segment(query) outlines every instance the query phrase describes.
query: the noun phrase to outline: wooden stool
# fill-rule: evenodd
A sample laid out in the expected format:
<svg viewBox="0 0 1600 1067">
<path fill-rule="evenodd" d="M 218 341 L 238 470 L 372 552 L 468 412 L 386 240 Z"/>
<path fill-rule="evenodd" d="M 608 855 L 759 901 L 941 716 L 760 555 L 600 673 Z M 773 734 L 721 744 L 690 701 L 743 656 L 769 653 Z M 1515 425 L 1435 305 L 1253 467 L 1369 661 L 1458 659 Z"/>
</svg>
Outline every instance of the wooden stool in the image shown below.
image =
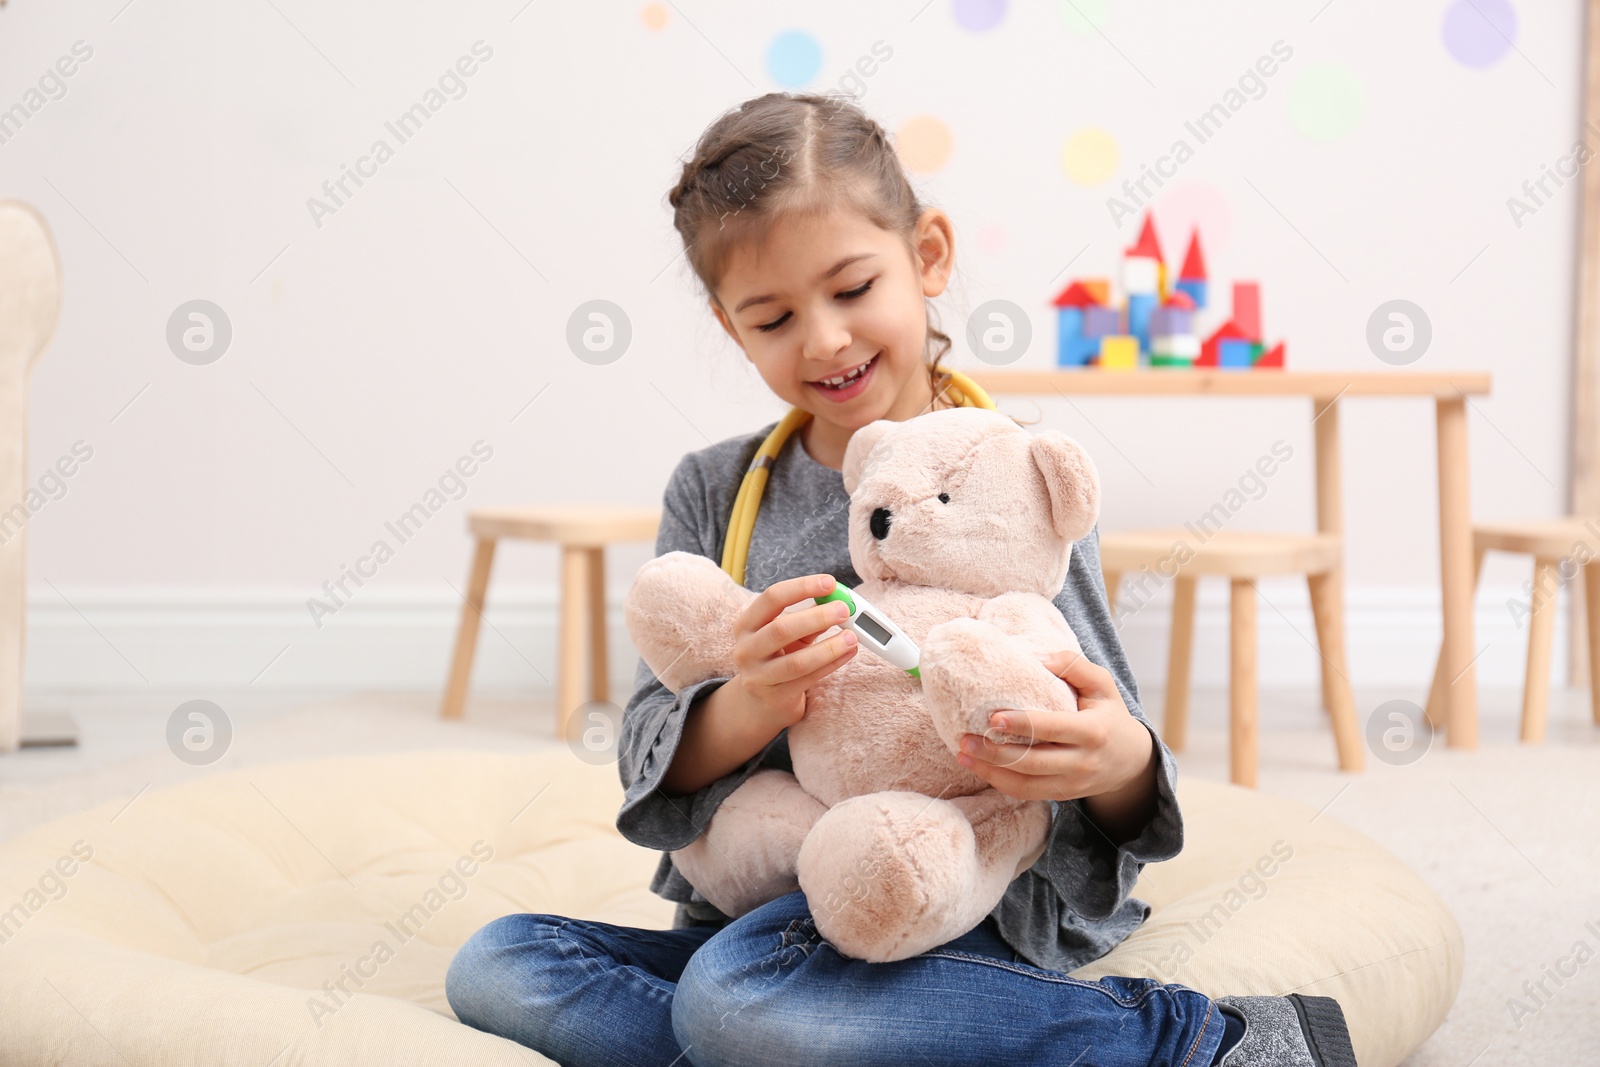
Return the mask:
<svg viewBox="0 0 1600 1067">
<path fill-rule="evenodd" d="M 1576 554 L 1576 545 L 1586 545 L 1592 561 L 1581 565 L 1584 581 L 1592 712 L 1595 724 L 1600 725 L 1600 546 L 1600 520 L 1572 517 L 1507 524 L 1477 524 L 1473 525 L 1474 591 L 1488 550 L 1534 556 L 1534 571 L 1526 671 L 1521 718 L 1521 740 L 1531 742 L 1543 741 L 1546 731 L 1556 591 L 1561 581 L 1560 564 Z M 1429 724 L 1438 727 L 1441 723 L 1441 665 L 1437 662 L 1425 711 Z M 1568 569 L 1579 566 L 1575 557 Z"/>
<path fill-rule="evenodd" d="M 1220 530 L 1203 542 L 1189 529 L 1174 529 L 1101 534 L 1100 553 L 1105 583 L 1113 609 L 1121 577 L 1148 568 L 1159 576 L 1176 573 L 1162 738 L 1173 751 L 1182 750 L 1185 741 L 1196 585 L 1199 576 L 1225 576 L 1231 581 L 1230 774 L 1234 784 L 1255 788 L 1257 779 L 1258 745 L 1257 620 L 1256 580 L 1263 577 L 1303 573 L 1307 579 L 1322 658 L 1323 691 L 1328 704 L 1340 767 L 1346 771 L 1362 771 L 1364 756 L 1346 665 L 1342 601 L 1331 586 L 1340 564 L 1341 546 L 1338 535 L 1260 533 Z M 1178 545 L 1186 545 L 1190 558 L 1180 566 Z"/>
<path fill-rule="evenodd" d="M 608 681 L 604 557 L 605 545 L 618 542 L 655 541 L 661 509 L 576 505 L 535 507 L 474 509 L 468 516 L 468 529 L 477 541 L 441 715 L 446 718 L 462 717 L 497 538 L 559 542 L 562 552 L 556 702 L 559 736 L 566 737 L 575 711 L 584 701 L 582 681 L 585 642 L 588 646 L 589 700 L 608 700 Z"/>
</svg>

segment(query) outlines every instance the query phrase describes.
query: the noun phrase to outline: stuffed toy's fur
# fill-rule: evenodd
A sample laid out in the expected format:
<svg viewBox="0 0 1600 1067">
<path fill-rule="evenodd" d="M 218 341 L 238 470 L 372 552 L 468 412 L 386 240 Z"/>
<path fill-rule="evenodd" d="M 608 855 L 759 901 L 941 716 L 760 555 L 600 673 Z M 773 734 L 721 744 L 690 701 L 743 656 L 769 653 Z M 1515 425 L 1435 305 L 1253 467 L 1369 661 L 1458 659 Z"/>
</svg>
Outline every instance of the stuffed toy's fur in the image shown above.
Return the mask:
<svg viewBox="0 0 1600 1067">
<path fill-rule="evenodd" d="M 672 854 L 675 865 L 709 902 L 733 918 L 797 888 L 803 889 L 819 932 L 847 956 L 877 962 L 908 958 L 971 931 L 996 907 L 1008 884 L 1043 854 L 1052 813 L 1047 801 L 1022 801 L 999 792 L 955 761 L 964 732 L 1027 744 L 1028 738 L 996 733 L 987 720 L 1001 708 L 1075 712 L 1073 689 L 1042 666 L 1043 655 L 1081 647 L 1053 600 L 1065 582 L 1073 543 L 1091 532 L 1099 511 L 1099 476 L 1082 447 L 1058 431 L 1031 434 L 998 412 L 956 407 L 902 421 L 878 420 L 853 433 L 841 467 L 850 504 L 848 541 L 862 596 L 896 622 L 921 651 L 920 682 L 864 648 L 808 691 L 805 716 L 787 730 L 793 773 L 761 768 L 723 801 L 698 839 Z M 706 678 L 734 675 L 732 623 L 756 594 L 738 585 L 708 557 L 672 551 L 645 564 L 625 600 L 626 625 L 645 662 L 675 692 Z"/>
</svg>

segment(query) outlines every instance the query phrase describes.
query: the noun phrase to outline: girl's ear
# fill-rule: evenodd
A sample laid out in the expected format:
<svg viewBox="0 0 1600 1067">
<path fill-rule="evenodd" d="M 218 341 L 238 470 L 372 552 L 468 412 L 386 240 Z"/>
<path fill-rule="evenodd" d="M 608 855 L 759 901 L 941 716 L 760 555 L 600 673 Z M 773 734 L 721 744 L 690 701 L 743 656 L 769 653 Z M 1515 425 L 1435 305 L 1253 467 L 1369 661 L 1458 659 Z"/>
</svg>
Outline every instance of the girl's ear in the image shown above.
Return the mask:
<svg viewBox="0 0 1600 1067">
<path fill-rule="evenodd" d="M 858 429 L 853 433 L 847 445 L 841 469 L 846 492 L 853 494 L 860 483 L 871 472 L 864 467 L 869 456 L 884 438 L 897 424 L 894 420 L 880 419 Z"/>
<path fill-rule="evenodd" d="M 918 256 L 918 265 L 924 295 L 930 297 L 939 296 L 947 286 L 953 269 L 954 253 L 954 239 L 953 226 L 949 217 L 942 209 L 928 207 L 918 219 L 914 241 Z"/>
</svg>

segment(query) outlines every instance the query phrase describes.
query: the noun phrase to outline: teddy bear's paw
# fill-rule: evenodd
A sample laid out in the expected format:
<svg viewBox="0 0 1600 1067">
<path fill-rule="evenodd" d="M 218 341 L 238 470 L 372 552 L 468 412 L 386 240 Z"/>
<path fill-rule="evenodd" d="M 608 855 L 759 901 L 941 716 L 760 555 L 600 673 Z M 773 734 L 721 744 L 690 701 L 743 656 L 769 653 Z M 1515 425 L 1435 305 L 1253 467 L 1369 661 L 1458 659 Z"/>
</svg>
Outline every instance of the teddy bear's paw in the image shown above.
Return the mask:
<svg viewBox="0 0 1600 1067">
<path fill-rule="evenodd" d="M 996 730 L 989 725 L 990 714 L 1000 709 L 1076 712 L 1077 700 L 1070 686 L 1045 668 L 1040 658 L 1017 640 L 987 621 L 961 617 L 931 628 L 921 648 L 920 674 L 927 705 L 936 730 L 952 753 L 958 753 L 963 734 L 979 734 L 996 743 L 1032 744 L 1033 737 Z"/>
<path fill-rule="evenodd" d="M 645 663 L 667 687 L 677 693 L 695 682 L 714 677 L 730 677 L 733 673 L 733 625 L 736 618 L 754 596 L 707 557 L 676 550 L 650 560 L 641 567 L 624 599 L 624 616 L 629 634 Z"/>
<path fill-rule="evenodd" d="M 819 932 L 845 956 L 876 962 L 908 958 L 969 931 L 988 911 L 967 915 L 978 873 L 973 829 L 966 815 L 951 802 L 911 792 L 891 791 L 851 798 L 830 808 L 807 837 L 799 855 L 799 880 Z"/>
<path fill-rule="evenodd" d="M 689 846 L 672 852 L 672 863 L 703 897 L 733 919 L 800 887 L 796 875 L 798 853 L 810 829 L 827 810 L 824 805 L 802 789 L 792 774 L 771 767 L 756 771 L 719 805 L 708 826 Z"/>
</svg>

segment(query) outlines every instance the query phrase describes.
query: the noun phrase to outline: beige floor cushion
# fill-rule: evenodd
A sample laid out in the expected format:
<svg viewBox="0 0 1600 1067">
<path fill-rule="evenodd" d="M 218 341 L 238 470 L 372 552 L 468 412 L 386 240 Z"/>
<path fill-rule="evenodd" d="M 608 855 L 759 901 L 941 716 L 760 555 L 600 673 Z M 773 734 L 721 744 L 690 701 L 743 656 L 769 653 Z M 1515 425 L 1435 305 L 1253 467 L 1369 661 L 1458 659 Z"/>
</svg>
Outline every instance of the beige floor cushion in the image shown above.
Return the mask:
<svg viewBox="0 0 1600 1067">
<path fill-rule="evenodd" d="M 670 927 L 672 908 L 645 889 L 658 855 L 623 842 L 613 828 L 621 793 L 614 766 L 586 766 L 563 747 L 535 753 L 423 752 L 304 762 L 228 772 L 60 819 L 0 845 L 0 1064 L 144 1067 L 275 1067 L 465 1063 L 517 1067 L 545 1061 L 525 1049 L 456 1023 L 443 994 L 444 974 L 456 946 L 487 921 L 508 912 L 541 911 L 658 928 Z M 1362 1067 L 1391 1067 L 1435 1030 L 1454 999 L 1462 977 L 1462 935 L 1441 901 L 1415 874 L 1367 838 L 1304 806 L 1219 783 L 1184 780 L 1179 784 L 1188 841 L 1179 859 L 1147 868 L 1136 892 L 1155 909 L 1147 923 L 1112 953 L 1075 974 L 1149 976 L 1218 994 L 1302 992 L 1336 996 L 1345 1007 Z"/>
</svg>

